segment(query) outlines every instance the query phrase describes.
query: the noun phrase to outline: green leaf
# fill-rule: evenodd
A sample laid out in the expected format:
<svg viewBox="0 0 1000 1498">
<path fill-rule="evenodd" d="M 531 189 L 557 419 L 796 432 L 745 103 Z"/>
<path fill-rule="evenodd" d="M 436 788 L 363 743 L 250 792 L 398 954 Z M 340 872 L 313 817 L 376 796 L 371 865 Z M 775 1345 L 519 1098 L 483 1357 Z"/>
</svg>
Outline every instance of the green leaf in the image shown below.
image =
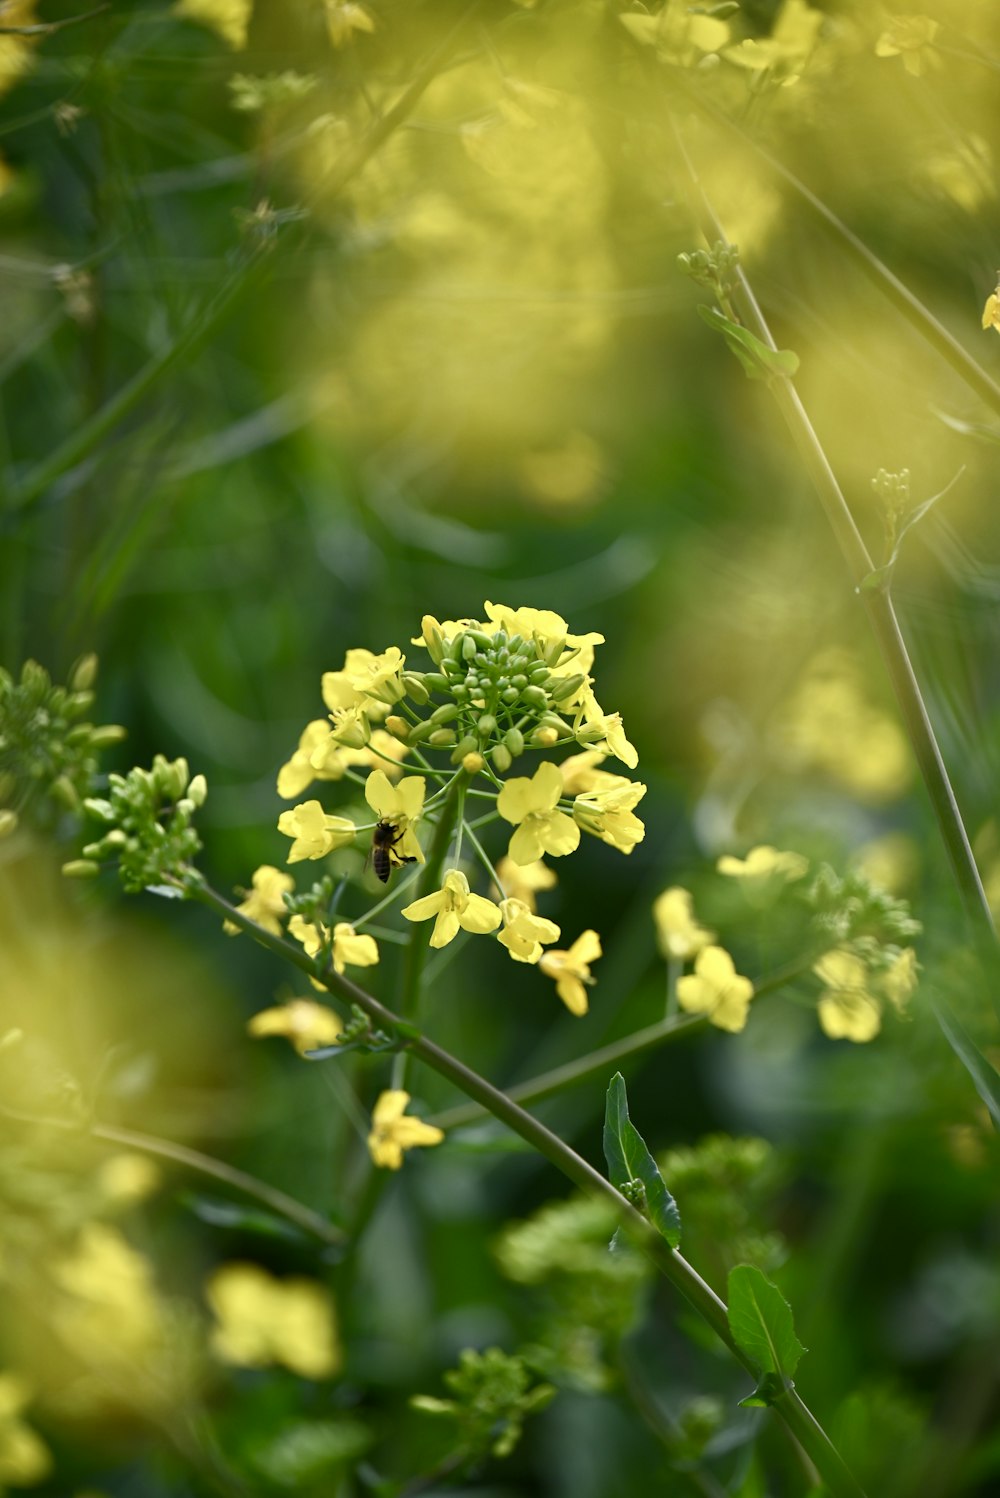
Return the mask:
<svg viewBox="0 0 1000 1498">
<path fill-rule="evenodd" d="M 948 1043 L 968 1073 L 976 1090 L 989 1112 L 995 1128 L 1000 1132 L 1000 1075 L 979 1049 L 951 1010 L 940 1000 L 932 1005 L 935 1017 Z"/>
<path fill-rule="evenodd" d="M 625 1083 L 621 1073 L 616 1073 L 608 1088 L 603 1139 L 604 1149 L 610 1181 L 620 1190 L 637 1181 L 642 1183 L 645 1195 L 645 1208 L 650 1221 L 673 1248 L 678 1248 L 681 1238 L 681 1221 L 678 1209 L 647 1146 L 629 1118 Z"/>
<path fill-rule="evenodd" d="M 778 1289 L 753 1265 L 738 1265 L 730 1272 L 728 1280 L 728 1317 L 731 1334 L 738 1347 L 759 1365 L 763 1373 L 776 1375 L 781 1382 L 791 1378 L 805 1349 L 796 1336 L 791 1308 Z M 778 1391 L 763 1379 L 753 1397 L 769 1403 Z"/>
<path fill-rule="evenodd" d="M 720 309 L 702 304 L 697 309 L 707 325 L 724 337 L 729 347 L 739 360 L 749 378 L 768 381 L 775 377 L 792 378 L 799 368 L 799 357 L 792 350 L 774 350 L 740 324 L 727 317 Z"/>
</svg>

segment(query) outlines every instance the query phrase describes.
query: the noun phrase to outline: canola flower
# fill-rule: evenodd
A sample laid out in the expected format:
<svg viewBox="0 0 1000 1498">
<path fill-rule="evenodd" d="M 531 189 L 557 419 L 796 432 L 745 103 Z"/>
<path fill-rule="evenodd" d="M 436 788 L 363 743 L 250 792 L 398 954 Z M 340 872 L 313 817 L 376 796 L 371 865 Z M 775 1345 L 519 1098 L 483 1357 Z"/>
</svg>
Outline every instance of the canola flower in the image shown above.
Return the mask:
<svg viewBox="0 0 1000 1498">
<path fill-rule="evenodd" d="M 287 1038 L 297 1052 L 304 1056 L 310 1051 L 336 1042 L 344 1027 L 343 1022 L 337 1014 L 326 1006 L 305 998 L 296 998 L 256 1013 L 247 1023 L 247 1032 L 254 1037 L 280 1036 Z"/>
<path fill-rule="evenodd" d="M 284 895 L 294 889 L 295 881 L 291 876 L 270 865 L 262 865 L 253 873 L 251 890 L 237 907 L 238 911 L 273 935 L 281 935 L 282 924 L 288 913 L 284 901 Z M 238 935 L 240 928 L 231 922 L 226 922 L 223 929 L 229 934 Z"/>
<path fill-rule="evenodd" d="M 706 946 L 696 956 L 693 973 L 678 978 L 677 999 L 680 1007 L 690 1013 L 705 1014 L 711 1023 L 722 1029 L 735 1033 L 741 1031 L 746 1025 L 750 1002 L 753 996 L 753 984 L 749 979 L 737 973 L 731 955 L 719 946 Z"/>
<path fill-rule="evenodd" d="M 368 1137 L 369 1152 L 376 1167 L 398 1170 L 402 1165 L 404 1152 L 412 1148 L 433 1146 L 441 1142 L 445 1136 L 441 1129 L 406 1114 L 406 1110 L 410 1101 L 410 1094 L 400 1088 L 383 1091 L 375 1105 L 372 1115 L 372 1127 Z"/>
<path fill-rule="evenodd" d="M 558 995 L 572 1015 L 583 1016 L 588 1012 L 589 1004 L 586 989 L 594 982 L 589 965 L 602 955 L 600 939 L 596 931 L 589 929 L 581 934 L 568 950 L 558 950 L 542 953 L 538 964 L 541 970 L 555 981 Z"/>
<path fill-rule="evenodd" d="M 887 999 L 899 1015 L 903 1014 L 918 982 L 918 965 L 913 948 L 906 948 L 879 972 L 874 972 L 858 953 L 845 949 L 833 949 L 814 964 L 813 971 L 823 984 L 823 992 L 817 1004 L 818 1019 L 824 1032 L 830 1039 L 846 1039 L 856 1043 L 870 1042 L 879 1034 L 882 1026 L 883 999 Z"/>
<path fill-rule="evenodd" d="M 328 1291 L 315 1281 L 297 1277 L 279 1280 L 256 1264 L 237 1262 L 222 1265 L 208 1281 L 205 1294 L 216 1323 L 211 1336 L 211 1348 L 223 1362 L 256 1369 L 279 1363 L 301 1377 L 313 1380 L 330 1378 L 341 1365 L 334 1306 Z"/>
<path fill-rule="evenodd" d="M 672 887 L 665 890 L 654 902 L 653 913 L 659 947 L 664 958 L 682 961 L 689 960 L 714 941 L 714 933 L 701 925 L 695 918 L 691 893 L 680 887 Z"/>
</svg>

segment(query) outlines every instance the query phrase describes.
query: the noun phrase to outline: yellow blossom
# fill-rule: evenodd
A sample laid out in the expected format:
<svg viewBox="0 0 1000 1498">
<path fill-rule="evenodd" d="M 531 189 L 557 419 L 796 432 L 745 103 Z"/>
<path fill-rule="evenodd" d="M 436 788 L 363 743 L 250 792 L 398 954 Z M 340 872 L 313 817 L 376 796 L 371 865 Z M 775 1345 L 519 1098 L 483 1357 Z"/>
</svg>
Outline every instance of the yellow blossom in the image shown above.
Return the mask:
<svg viewBox="0 0 1000 1498">
<path fill-rule="evenodd" d="M 808 859 L 798 853 L 778 850 L 769 845 L 758 845 L 750 850 L 744 860 L 731 855 L 722 855 L 717 862 L 717 869 L 721 874 L 747 881 L 751 885 L 761 885 L 772 879 L 792 882 L 803 877 L 809 869 Z"/>
<path fill-rule="evenodd" d="M 331 714 L 341 709 L 356 708 L 371 710 L 372 705 L 382 705 L 382 709 L 399 701 L 405 695 L 400 675 L 406 659 L 394 645 L 379 655 L 365 649 L 351 649 L 346 652 L 344 667 L 338 672 L 325 672 L 321 684 L 323 699 Z"/>
<path fill-rule="evenodd" d="M 423 776 L 409 776 L 393 785 L 383 770 L 375 769 L 367 778 L 365 789 L 366 800 L 381 820 L 394 824 L 400 835 L 392 850 L 401 859 L 411 858 L 422 864 L 426 860 L 413 828 L 422 815 L 426 784 Z"/>
<path fill-rule="evenodd" d="M 100 1366 L 129 1365 L 148 1356 L 161 1338 L 163 1327 L 162 1311 L 148 1260 L 134 1249 L 114 1226 L 93 1221 L 85 1224 L 73 1249 L 56 1260 L 51 1267 L 52 1277 L 64 1297 L 59 1306 L 59 1332 L 66 1342 L 83 1361 Z"/>
<path fill-rule="evenodd" d="M 355 705 L 334 710 L 330 715 L 333 726 L 330 735 L 334 743 L 343 747 L 356 750 L 362 749 L 369 743 L 372 732 L 368 714 L 364 707 Z M 318 758 L 321 764 L 326 746 L 320 743 L 314 751 L 314 759 Z"/>
<path fill-rule="evenodd" d="M 509 846 L 509 857 L 517 864 L 524 865 L 537 862 L 545 852 L 553 856 L 564 856 L 574 851 L 579 845 L 580 832 L 572 818 L 557 808 L 557 804 L 563 792 L 563 780 L 557 765 L 545 760 L 532 777 L 517 777 L 506 781 L 497 798 L 497 809 L 501 816 L 516 827 Z"/>
<path fill-rule="evenodd" d="M 501 920 L 501 910 L 490 900 L 470 892 L 467 877 L 459 870 L 450 870 L 445 874 L 442 887 L 437 891 L 422 897 L 403 908 L 401 913 L 407 919 L 418 923 L 436 916 L 434 929 L 430 938 L 430 946 L 436 948 L 444 947 L 457 935 L 460 928 L 478 934 L 485 934 L 496 929 Z"/>
<path fill-rule="evenodd" d="M 316 957 L 324 945 L 329 944 L 332 963 L 337 974 L 343 974 L 346 965 L 359 966 L 370 966 L 378 963 L 379 959 L 377 944 L 371 936 L 357 934 L 353 926 L 346 922 L 336 923 L 331 934 L 326 927 L 306 922 L 302 915 L 293 915 L 289 923 L 289 934 L 300 942 L 309 956 Z"/>
<path fill-rule="evenodd" d="M 903 1013 L 918 984 L 918 964 L 915 951 L 911 948 L 906 948 L 895 958 L 890 966 L 879 975 L 878 983 L 881 990 L 892 1004 L 898 1013 Z"/>
<path fill-rule="evenodd" d="M 533 914 L 537 908 L 535 893 L 555 887 L 558 881 L 556 873 L 541 860 L 524 865 L 519 865 L 505 855 L 499 860 L 496 871 L 502 887 L 497 893 L 522 902 Z"/>
<path fill-rule="evenodd" d="M 604 788 L 607 784 L 627 783 L 626 777 L 616 776 L 600 769 L 608 754 L 602 749 L 589 749 L 571 756 L 560 762 L 559 768 L 563 779 L 563 787 L 565 796 L 574 796 L 591 790 Z"/>
<path fill-rule="evenodd" d="M 604 643 L 605 636 L 594 631 L 584 635 L 571 634 L 564 619 L 552 611 L 523 607 L 515 608 L 487 601 L 483 607 L 494 629 L 503 628 L 509 635 L 519 635 L 523 638 L 535 641 L 540 653 L 558 674 L 588 673 L 593 662 L 594 645 Z M 564 652 L 570 652 L 572 657 L 559 668 L 560 658 Z"/>
<path fill-rule="evenodd" d="M 638 764 L 638 754 L 634 747 L 626 738 L 620 713 L 605 714 L 598 703 L 590 687 L 583 688 L 582 709 L 583 719 L 591 729 L 599 730 L 603 735 L 603 741 L 608 751 L 628 767 L 635 769 Z"/>
<path fill-rule="evenodd" d="M 260 1011 L 249 1020 L 247 1026 L 248 1033 L 253 1037 L 278 1036 L 286 1037 L 299 1054 L 304 1056 L 307 1052 L 335 1043 L 343 1028 L 342 1020 L 330 1009 L 310 999 L 296 998 L 283 1004 Z"/>
<path fill-rule="evenodd" d="M 568 950 L 556 950 L 543 953 L 539 961 L 540 970 L 556 981 L 557 994 L 573 1015 L 580 1016 L 586 1014 L 589 1008 L 586 987 L 594 982 L 590 972 L 590 964 L 602 955 L 600 939 L 596 931 L 588 929 L 581 934 Z"/>
<path fill-rule="evenodd" d="M 692 895 L 682 887 L 670 887 L 658 896 L 652 908 L 660 950 L 665 958 L 686 961 L 696 955 L 714 941 L 714 933 L 699 924 L 694 916 Z"/>
<path fill-rule="evenodd" d="M 333 46 L 339 48 L 352 40 L 355 32 L 373 33 L 375 29 L 375 21 L 365 7 L 350 0 L 326 0 L 325 6 L 328 35 Z"/>
<path fill-rule="evenodd" d="M 875 46 L 875 54 L 880 58 L 901 56 L 905 68 L 912 76 L 921 76 L 928 65 L 940 66 L 940 60 L 934 48 L 934 41 L 939 28 L 938 22 L 923 15 L 909 14 L 892 17 L 889 26 L 879 37 Z"/>
<path fill-rule="evenodd" d="M 279 1363 L 304 1378 L 317 1379 L 333 1376 L 340 1364 L 333 1304 L 327 1289 L 315 1281 L 296 1277 L 279 1280 L 256 1264 L 233 1262 L 218 1268 L 206 1285 L 206 1298 L 217 1320 L 211 1339 L 212 1350 L 224 1361 L 246 1367 L 257 1368 Z"/>
<path fill-rule="evenodd" d="M 157 1190 L 162 1180 L 162 1172 L 155 1161 L 136 1151 L 122 1151 L 116 1153 L 103 1162 L 97 1174 L 97 1185 L 107 1201 L 116 1205 L 124 1205 L 143 1200 Z"/>
<path fill-rule="evenodd" d="M 252 875 L 252 889 L 236 908 L 242 914 L 273 935 L 280 935 L 287 912 L 283 897 L 284 893 L 290 893 L 295 887 L 293 877 L 270 865 L 262 865 Z M 231 921 L 225 921 L 223 928 L 226 933 L 232 935 L 239 934 L 241 928 Z"/>
<path fill-rule="evenodd" d="M 870 1041 L 879 1033 L 881 1026 L 881 1005 L 868 989 L 868 969 L 861 957 L 842 949 L 836 949 L 827 953 L 814 965 L 813 970 L 827 989 L 818 1004 L 818 1015 L 822 1029 L 830 1037 L 836 1039 L 844 1038 L 858 1043 Z"/>
<path fill-rule="evenodd" d="M 309 722 L 300 737 L 297 749 L 278 772 L 277 790 L 282 799 L 290 800 L 301 794 L 315 779 L 328 780 L 339 780 L 343 775 L 345 767 L 327 720 L 320 719 Z"/>
<path fill-rule="evenodd" d="M 14 34 L 0 34 L 0 94 L 7 92 L 23 73 L 27 72 L 33 64 L 34 49 L 39 38 Z M 0 24 L 8 28 L 27 27 L 38 25 L 37 0 L 8 0 L 0 9 Z M 6 175 L 6 162 L 0 170 L 0 176 Z"/>
<path fill-rule="evenodd" d="M 212 28 L 234 51 L 246 48 L 248 28 L 253 6 L 253 0 L 178 0 L 173 13 L 180 17 Z"/>
<path fill-rule="evenodd" d="M 595 790 L 576 796 L 573 807 L 573 817 L 582 829 L 628 855 L 645 836 L 645 826 L 632 810 L 646 793 L 646 786 L 640 783 L 624 780 L 622 784 L 603 790 Z"/>
<path fill-rule="evenodd" d="M 817 43 L 824 19 L 823 13 L 810 7 L 804 0 L 785 0 L 773 24 L 770 36 L 745 40 L 724 52 L 725 60 L 756 71 L 767 69 L 781 77 L 785 84 L 797 81 Z"/>
<path fill-rule="evenodd" d="M 443 653 L 443 647 L 449 644 L 459 634 L 471 629 L 479 630 L 489 635 L 495 634 L 498 626 L 472 619 L 438 621 L 433 615 L 423 615 L 421 622 L 421 635 L 411 639 L 411 644 L 424 646 L 436 662 L 440 663 Z"/>
<path fill-rule="evenodd" d="M 372 1129 L 368 1137 L 368 1147 L 375 1166 L 396 1170 L 400 1169 L 403 1161 L 403 1152 L 411 1148 L 436 1145 L 444 1139 L 443 1130 L 406 1115 L 405 1111 L 410 1101 L 410 1094 L 402 1090 L 388 1090 L 382 1092 L 375 1105 L 372 1116 Z"/>
<path fill-rule="evenodd" d="M 44 1481 L 52 1470 L 52 1458 L 47 1448 L 35 1432 L 22 1418 L 22 1412 L 30 1401 L 31 1391 L 27 1383 L 15 1374 L 3 1373 L 0 1377 L 0 1486 L 28 1487 Z"/>
<path fill-rule="evenodd" d="M 732 958 L 724 949 L 716 946 L 706 946 L 696 955 L 694 973 L 679 978 L 677 985 L 677 998 L 681 1008 L 688 1012 L 706 1014 L 711 1023 L 733 1033 L 741 1031 L 746 1023 L 750 1001 L 753 995 L 753 986 L 750 980 L 736 973 Z"/>
<path fill-rule="evenodd" d="M 620 21 L 635 39 L 645 45 L 653 46 L 667 61 L 684 66 L 694 65 L 704 57 L 716 53 L 730 41 L 731 32 L 728 23 L 714 16 L 691 13 L 691 8 L 682 0 L 669 0 L 656 15 L 633 11 L 620 15 Z"/>
<path fill-rule="evenodd" d="M 498 941 L 505 946 L 514 960 L 529 963 L 537 963 L 542 955 L 543 944 L 548 944 L 558 940 L 561 934 L 560 927 L 552 921 L 535 915 L 526 903 L 515 898 L 508 898 L 501 901 L 500 908 L 503 916 L 504 928 L 498 935 Z"/>
<path fill-rule="evenodd" d="M 282 813 L 278 822 L 278 830 L 294 840 L 287 861 L 291 863 L 322 858 L 331 851 L 352 842 L 356 835 L 356 828 L 349 819 L 327 814 L 318 800 L 310 800 Z"/>
<path fill-rule="evenodd" d="M 1000 287 L 990 294 L 986 301 L 982 317 L 982 328 L 985 330 L 993 328 L 1000 332 Z"/>
</svg>

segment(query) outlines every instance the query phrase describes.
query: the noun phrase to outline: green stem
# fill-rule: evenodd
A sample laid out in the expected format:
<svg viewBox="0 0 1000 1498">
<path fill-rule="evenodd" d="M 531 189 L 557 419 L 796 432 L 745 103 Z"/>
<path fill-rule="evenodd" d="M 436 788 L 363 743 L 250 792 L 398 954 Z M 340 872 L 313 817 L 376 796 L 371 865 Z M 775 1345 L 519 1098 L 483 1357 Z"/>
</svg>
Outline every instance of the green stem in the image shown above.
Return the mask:
<svg viewBox="0 0 1000 1498">
<path fill-rule="evenodd" d="M 793 383 L 785 378 L 773 378 L 767 383 L 810 477 L 845 560 L 856 592 L 860 595 L 883 658 L 966 911 L 976 932 L 994 946 L 998 937 L 972 849 L 940 749 L 888 593 L 861 587 L 874 566 L 831 466 Z M 706 194 L 672 118 L 676 144 L 689 179 L 695 214 L 707 241 L 728 243 L 722 226 Z M 749 326 L 772 350 L 777 347 L 743 269 L 736 271 Z"/>
<path fill-rule="evenodd" d="M 708 1017 L 700 1014 L 687 1014 L 668 1017 L 574 1060 L 507 1088 L 506 1095 L 522 1104 L 538 1102 L 597 1076 L 605 1076 L 625 1063 L 676 1039 L 681 1039 L 710 1028 Z M 428 1121 L 447 1130 L 477 1122 L 490 1111 L 472 1103 L 466 1103 L 438 1114 Z M 814 959 L 781 969 L 755 985 L 754 1001 L 783 987 L 808 972 Z"/>
<path fill-rule="evenodd" d="M 406 1026 L 406 1037 L 412 1054 L 520 1136 L 585 1193 L 609 1203 L 631 1239 L 708 1324 L 735 1357 L 756 1380 L 761 1371 L 737 1345 L 730 1332 L 725 1304 L 690 1264 L 661 1238 L 605 1177 L 559 1137 L 491 1083 L 434 1042 Z M 302 950 L 257 926 L 206 884 L 190 885 L 191 895 L 317 980 L 347 1003 L 360 1007 L 381 1029 L 396 1030 L 400 1018 L 351 980 L 329 968 L 320 972 Z M 787 1389 L 775 1400 L 774 1408 L 806 1451 L 834 1498 L 866 1498 L 863 1492 L 823 1430 L 795 1390 Z"/>
</svg>

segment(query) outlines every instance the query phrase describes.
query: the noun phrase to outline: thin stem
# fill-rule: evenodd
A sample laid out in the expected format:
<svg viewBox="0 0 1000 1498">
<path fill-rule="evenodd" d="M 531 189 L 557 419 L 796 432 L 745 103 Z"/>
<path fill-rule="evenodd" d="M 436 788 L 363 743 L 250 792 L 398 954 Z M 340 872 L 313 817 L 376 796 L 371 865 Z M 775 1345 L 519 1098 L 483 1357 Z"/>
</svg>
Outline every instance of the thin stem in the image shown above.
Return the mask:
<svg viewBox="0 0 1000 1498">
<path fill-rule="evenodd" d="M 491 877 L 502 898 L 505 898 L 505 892 L 496 870 L 477 836 L 473 830 L 473 825 L 466 823 L 465 829 L 478 857 Z"/>
<path fill-rule="evenodd" d="M 489 1082 L 450 1053 L 407 1025 L 405 1033 L 411 1053 L 524 1139 L 581 1190 L 612 1205 L 623 1228 L 637 1246 L 686 1299 L 754 1378 L 759 1377 L 759 1369 L 735 1342 L 730 1331 L 725 1304 L 680 1253 L 672 1249 L 603 1175 L 552 1131 Z M 282 955 L 349 1004 L 359 1006 L 379 1027 L 397 1030 L 400 1018 L 352 981 L 328 967 L 320 973 L 304 952 L 255 924 L 204 883 L 189 887 L 193 896 L 252 935 L 263 946 Z M 834 1498 L 865 1498 L 863 1491 L 816 1420 L 795 1390 L 789 1387 L 776 1398 L 773 1406 L 808 1454 Z"/>
<path fill-rule="evenodd" d="M 874 567 L 831 466 L 793 383 L 787 378 L 771 378 L 767 383 L 807 470 L 848 567 L 855 589 L 863 601 L 887 670 L 966 911 L 974 929 L 994 946 L 998 937 L 973 852 L 925 704 L 902 637 L 891 599 L 886 591 L 861 587 Z M 696 217 L 707 240 L 729 242 L 687 152 L 675 121 L 671 117 L 676 143 L 690 183 Z M 771 349 L 777 347 L 742 267 L 737 274 L 749 325 Z"/>
</svg>

